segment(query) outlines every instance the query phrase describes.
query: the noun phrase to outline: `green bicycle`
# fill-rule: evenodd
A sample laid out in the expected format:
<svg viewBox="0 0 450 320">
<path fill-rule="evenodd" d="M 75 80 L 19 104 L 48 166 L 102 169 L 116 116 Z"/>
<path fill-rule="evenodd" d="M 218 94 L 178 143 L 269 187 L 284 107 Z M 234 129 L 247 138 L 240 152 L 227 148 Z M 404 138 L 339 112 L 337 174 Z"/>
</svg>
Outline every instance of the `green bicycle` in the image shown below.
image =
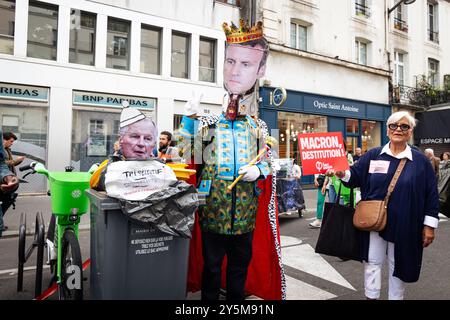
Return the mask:
<svg viewBox="0 0 450 320">
<path fill-rule="evenodd" d="M 82 260 L 80 246 L 78 240 L 78 227 L 81 216 L 87 212 L 89 208 L 89 200 L 84 191 L 89 188 L 89 182 L 92 174 L 99 165 L 95 164 L 86 172 L 72 172 L 73 167 L 66 167 L 66 172 L 49 172 L 42 163 L 32 162 L 31 164 L 20 168 L 19 171 L 32 170 L 25 175 L 37 173 L 46 176 L 49 182 L 51 200 L 52 216 L 47 233 L 46 242 L 45 246 L 47 250 L 47 262 L 50 266 L 52 277 L 49 287 L 56 281 L 58 288 L 59 300 L 83 300 L 83 279 Z M 24 246 L 19 244 L 19 249 Z"/>
</svg>

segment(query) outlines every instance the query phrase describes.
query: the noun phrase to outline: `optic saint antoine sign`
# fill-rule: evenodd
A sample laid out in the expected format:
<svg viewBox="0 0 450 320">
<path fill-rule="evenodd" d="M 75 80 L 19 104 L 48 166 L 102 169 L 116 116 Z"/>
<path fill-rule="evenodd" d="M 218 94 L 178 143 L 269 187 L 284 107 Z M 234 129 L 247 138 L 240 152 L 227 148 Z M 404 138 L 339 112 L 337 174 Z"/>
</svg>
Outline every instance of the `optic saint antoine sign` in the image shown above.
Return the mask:
<svg viewBox="0 0 450 320">
<path fill-rule="evenodd" d="M 342 116 L 361 117 L 365 116 L 365 104 L 356 102 L 339 99 L 328 99 L 309 96 L 305 96 L 305 111 L 309 111 L 315 113 L 331 114 L 335 115 L 338 114 Z"/>
<path fill-rule="evenodd" d="M 355 112 L 359 112 L 359 108 L 351 105 L 342 104 L 338 104 L 331 102 L 325 103 L 327 102 L 321 102 L 318 100 L 314 100 L 313 104 L 315 105 L 313 106 L 319 109 L 325 109 L 336 110 L 341 111 L 339 110 L 346 111 Z"/>
</svg>

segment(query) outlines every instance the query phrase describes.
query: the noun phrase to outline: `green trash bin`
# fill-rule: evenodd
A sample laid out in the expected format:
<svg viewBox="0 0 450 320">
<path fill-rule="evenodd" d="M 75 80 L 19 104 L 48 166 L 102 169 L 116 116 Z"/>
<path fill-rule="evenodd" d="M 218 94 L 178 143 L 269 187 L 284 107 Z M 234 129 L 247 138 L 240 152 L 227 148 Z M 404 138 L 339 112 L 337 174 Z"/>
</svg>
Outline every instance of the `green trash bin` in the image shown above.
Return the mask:
<svg viewBox="0 0 450 320">
<path fill-rule="evenodd" d="M 109 299 L 117 299 L 182 300 L 186 298 L 186 291 L 189 248 L 190 239 L 169 235 L 153 228 L 144 227 L 133 222 L 122 213 L 120 204 L 117 200 L 107 197 L 105 193 L 90 189 L 86 192 L 90 200 L 91 230 L 91 242 L 90 289 L 91 299 L 98 300 Z"/>
</svg>

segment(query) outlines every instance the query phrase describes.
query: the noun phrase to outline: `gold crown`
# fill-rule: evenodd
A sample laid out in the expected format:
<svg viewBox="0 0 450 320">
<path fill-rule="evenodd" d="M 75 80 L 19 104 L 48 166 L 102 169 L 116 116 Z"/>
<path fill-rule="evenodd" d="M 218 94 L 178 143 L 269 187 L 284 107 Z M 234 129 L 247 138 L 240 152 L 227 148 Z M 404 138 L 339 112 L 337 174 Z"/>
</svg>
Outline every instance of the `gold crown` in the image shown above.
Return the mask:
<svg viewBox="0 0 450 320">
<path fill-rule="evenodd" d="M 232 21 L 230 28 L 225 21 L 222 26 L 226 36 L 226 41 L 230 44 L 241 43 L 245 42 L 259 39 L 263 37 L 262 22 L 258 21 L 255 26 L 249 27 L 243 19 L 240 19 L 239 24 L 239 28 L 235 26 Z"/>
</svg>

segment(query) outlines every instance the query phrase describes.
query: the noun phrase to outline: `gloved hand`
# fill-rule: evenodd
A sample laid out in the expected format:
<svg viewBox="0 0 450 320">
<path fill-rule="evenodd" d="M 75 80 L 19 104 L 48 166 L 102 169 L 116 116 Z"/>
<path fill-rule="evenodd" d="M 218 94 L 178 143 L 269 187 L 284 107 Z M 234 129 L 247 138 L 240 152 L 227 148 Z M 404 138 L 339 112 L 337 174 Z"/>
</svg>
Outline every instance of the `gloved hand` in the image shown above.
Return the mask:
<svg viewBox="0 0 450 320">
<path fill-rule="evenodd" d="M 244 174 L 244 175 L 242 178 L 243 181 L 251 182 L 257 180 L 261 173 L 260 172 L 259 168 L 255 165 L 251 165 L 251 166 L 246 165 L 242 167 L 238 170 L 239 175 Z"/>
<path fill-rule="evenodd" d="M 184 114 L 187 116 L 191 116 L 199 113 L 200 111 L 200 101 L 203 95 L 203 93 L 199 93 L 194 91 L 192 91 L 192 96 L 191 100 L 187 101 L 184 107 Z"/>
</svg>

